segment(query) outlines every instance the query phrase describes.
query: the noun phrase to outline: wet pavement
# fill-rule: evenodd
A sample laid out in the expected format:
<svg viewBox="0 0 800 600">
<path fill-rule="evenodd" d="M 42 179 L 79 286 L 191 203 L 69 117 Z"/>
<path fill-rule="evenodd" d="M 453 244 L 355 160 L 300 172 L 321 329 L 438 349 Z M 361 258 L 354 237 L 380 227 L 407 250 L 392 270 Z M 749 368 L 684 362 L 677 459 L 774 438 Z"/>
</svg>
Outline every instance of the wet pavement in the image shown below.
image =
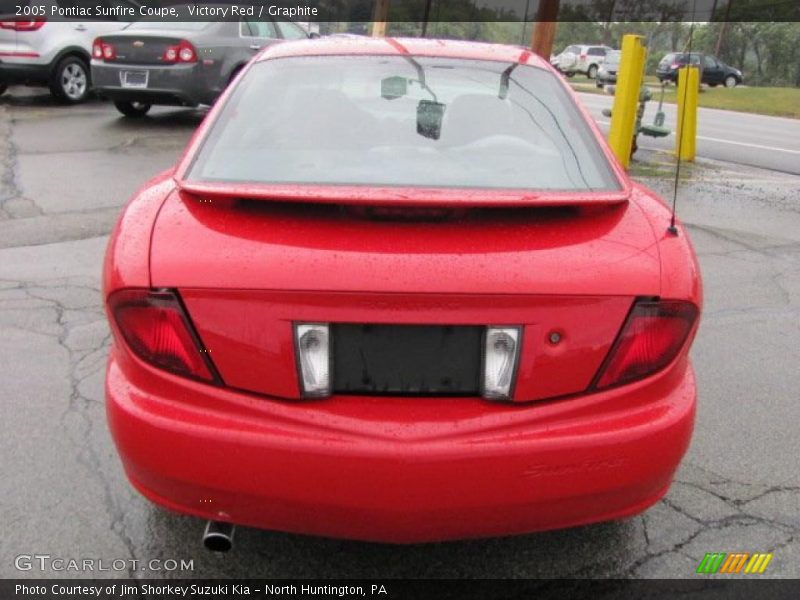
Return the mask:
<svg viewBox="0 0 800 600">
<path fill-rule="evenodd" d="M 707 305 L 693 353 L 701 400 L 693 443 L 668 496 L 644 514 L 624 521 L 511 538 L 399 547 L 323 539 L 239 528 L 233 552 L 220 556 L 209 554 L 199 545 L 203 522 L 164 512 L 140 497 L 127 483 L 106 427 L 103 400 L 103 370 L 109 335 L 100 301 L 99 280 L 106 237 L 122 204 L 143 181 L 175 161 L 204 112 L 163 109 L 138 122 L 124 122 L 110 105 L 94 102 L 76 107 L 60 107 L 38 91 L 14 90 L 0 98 L 0 358 L 0 398 L 2 477 L 0 499 L 6 529 L 0 539 L 0 577 L 54 575 L 50 570 L 17 571 L 14 557 L 31 554 L 124 561 L 124 568 L 93 573 L 98 576 L 199 577 L 691 577 L 706 552 L 773 552 L 767 576 L 800 577 L 800 470 L 796 467 L 800 449 L 800 371 L 797 367 L 800 310 L 800 177 L 708 162 L 686 169 L 678 201 L 702 264 Z M 666 195 L 672 190 L 669 160 L 654 154 L 635 167 L 641 179 Z M 193 570 L 158 570 L 152 560 L 193 560 Z M 60 572 L 75 577 L 91 573 Z"/>
</svg>

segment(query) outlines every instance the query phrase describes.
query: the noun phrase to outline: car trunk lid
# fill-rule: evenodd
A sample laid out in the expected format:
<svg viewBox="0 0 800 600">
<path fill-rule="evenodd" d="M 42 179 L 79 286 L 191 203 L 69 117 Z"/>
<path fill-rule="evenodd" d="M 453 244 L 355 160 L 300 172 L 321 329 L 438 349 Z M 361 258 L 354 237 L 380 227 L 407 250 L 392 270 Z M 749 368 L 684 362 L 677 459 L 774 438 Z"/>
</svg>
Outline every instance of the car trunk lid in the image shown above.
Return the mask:
<svg viewBox="0 0 800 600">
<path fill-rule="evenodd" d="M 446 338 L 447 327 L 482 328 L 493 323 L 523 327 L 519 376 L 513 399 L 523 401 L 578 393 L 589 386 L 636 297 L 658 295 L 660 286 L 659 257 L 652 230 L 635 203 L 595 206 L 549 206 L 510 208 L 473 208 L 432 213 L 373 214 L 342 205 L 203 198 L 175 190 L 164 203 L 154 228 L 151 251 L 152 286 L 177 288 L 204 345 L 227 385 L 274 397 L 297 398 L 300 394 L 294 348 L 294 325 L 298 322 L 326 322 L 340 324 L 439 327 L 417 339 Z M 417 380 L 405 383 L 439 392 L 449 383 Z M 372 382 L 347 381 L 344 388 L 366 394 Z M 402 388 L 404 381 L 388 381 L 387 387 Z M 562 342 L 550 343 L 550 333 L 558 333 Z M 348 332 L 354 340 L 364 332 Z M 472 389 L 465 382 L 458 390 Z"/>
</svg>

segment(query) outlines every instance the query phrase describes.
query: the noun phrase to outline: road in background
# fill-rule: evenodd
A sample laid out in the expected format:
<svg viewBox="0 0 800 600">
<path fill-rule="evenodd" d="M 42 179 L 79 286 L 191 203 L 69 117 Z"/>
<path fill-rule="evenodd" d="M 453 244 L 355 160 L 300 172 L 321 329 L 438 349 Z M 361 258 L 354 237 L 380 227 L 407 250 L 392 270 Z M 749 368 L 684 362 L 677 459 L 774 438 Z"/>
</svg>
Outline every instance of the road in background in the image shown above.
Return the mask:
<svg viewBox="0 0 800 600">
<path fill-rule="evenodd" d="M 800 119 L 773 117 L 716 109 L 698 108 L 698 119 L 697 156 L 800 175 Z M 599 124 L 602 130 L 607 133 L 610 119 L 602 115 L 602 109 L 612 107 L 613 96 L 605 94 L 579 93 L 580 100 Z M 657 139 L 639 135 L 639 148 L 673 151 L 675 146 L 675 135 Z M 675 104 L 664 104 L 663 109 L 666 117 L 665 126 L 675 132 L 677 109 Z M 643 123 L 651 123 L 657 110 L 659 93 L 654 89 L 653 100 L 647 103 Z"/>
</svg>

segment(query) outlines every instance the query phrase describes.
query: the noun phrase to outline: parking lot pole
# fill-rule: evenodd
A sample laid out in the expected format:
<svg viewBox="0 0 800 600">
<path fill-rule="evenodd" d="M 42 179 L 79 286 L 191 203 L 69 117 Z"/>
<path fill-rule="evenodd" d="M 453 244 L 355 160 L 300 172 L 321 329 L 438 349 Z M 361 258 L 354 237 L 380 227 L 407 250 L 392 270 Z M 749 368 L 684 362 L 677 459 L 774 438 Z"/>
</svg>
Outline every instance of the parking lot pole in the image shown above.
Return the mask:
<svg viewBox="0 0 800 600">
<path fill-rule="evenodd" d="M 618 73 L 608 141 L 612 150 L 622 165 L 627 168 L 630 162 L 632 144 L 635 133 L 636 118 L 642 82 L 646 51 L 641 36 L 626 34 L 622 38 L 620 65 Z"/>
<path fill-rule="evenodd" d="M 390 0 L 375 0 L 373 15 L 373 20 L 371 32 L 372 37 L 385 37 L 386 33 L 389 8 L 389 4 Z"/>
<path fill-rule="evenodd" d="M 685 66 L 679 69 L 678 76 L 677 105 L 678 105 L 675 154 L 682 160 L 694 161 L 696 153 L 697 114 L 700 74 L 700 69 L 696 66 Z"/>
<path fill-rule="evenodd" d="M 560 0 L 540 0 L 536 15 L 536 21 L 532 32 L 531 43 L 531 47 L 534 52 L 545 59 L 549 61 L 551 55 L 559 11 L 560 4 Z"/>
</svg>

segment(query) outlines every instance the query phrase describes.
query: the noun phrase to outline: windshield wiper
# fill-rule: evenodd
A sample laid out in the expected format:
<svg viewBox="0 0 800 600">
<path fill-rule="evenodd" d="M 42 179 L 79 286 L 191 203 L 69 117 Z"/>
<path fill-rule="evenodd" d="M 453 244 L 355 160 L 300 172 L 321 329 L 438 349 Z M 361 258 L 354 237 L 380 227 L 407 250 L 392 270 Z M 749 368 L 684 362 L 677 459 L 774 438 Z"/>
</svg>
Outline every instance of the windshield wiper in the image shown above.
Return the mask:
<svg viewBox="0 0 800 600">
<path fill-rule="evenodd" d="M 500 86 L 498 93 L 498 99 L 506 99 L 508 95 L 509 88 L 509 84 L 510 76 L 513 71 L 520 63 L 513 63 L 507 68 L 503 71 L 501 75 Z"/>
</svg>

